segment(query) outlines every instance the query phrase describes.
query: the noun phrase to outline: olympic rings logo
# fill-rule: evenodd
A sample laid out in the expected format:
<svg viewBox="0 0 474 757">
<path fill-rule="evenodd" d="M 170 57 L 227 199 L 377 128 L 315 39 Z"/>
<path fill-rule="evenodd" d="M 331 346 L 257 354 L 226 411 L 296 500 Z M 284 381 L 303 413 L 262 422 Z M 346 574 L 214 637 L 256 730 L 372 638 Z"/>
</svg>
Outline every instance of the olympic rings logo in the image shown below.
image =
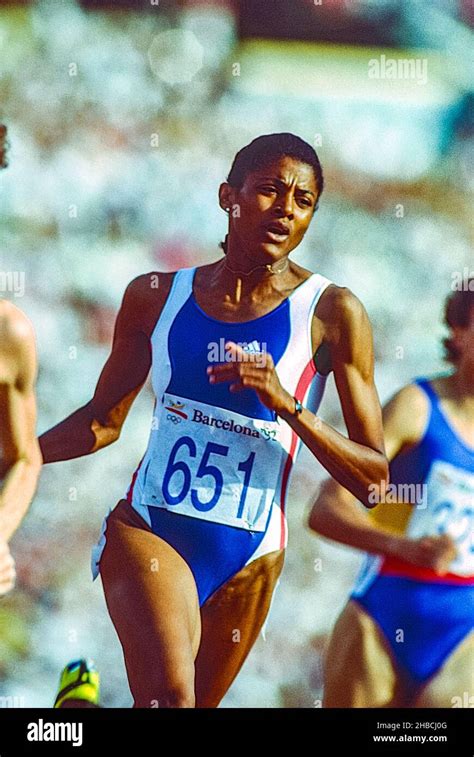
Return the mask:
<svg viewBox="0 0 474 757">
<path fill-rule="evenodd" d="M 181 423 L 182 419 L 175 415 L 171 413 L 168 413 L 166 418 L 175 424 Z"/>
</svg>

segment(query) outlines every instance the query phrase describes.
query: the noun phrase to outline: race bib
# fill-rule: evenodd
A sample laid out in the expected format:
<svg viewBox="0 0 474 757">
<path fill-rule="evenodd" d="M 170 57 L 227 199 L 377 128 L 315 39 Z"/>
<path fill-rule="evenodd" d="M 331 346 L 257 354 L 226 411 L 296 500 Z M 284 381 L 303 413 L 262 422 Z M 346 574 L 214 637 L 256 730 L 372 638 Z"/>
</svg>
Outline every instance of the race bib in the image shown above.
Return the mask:
<svg viewBox="0 0 474 757">
<path fill-rule="evenodd" d="M 165 394 L 162 401 L 157 439 L 152 448 L 152 455 L 144 474 L 144 484 L 141 504 L 160 507 L 177 513 L 253 531 L 261 532 L 265 530 L 279 475 L 283 452 L 279 437 L 281 426 L 276 422 L 250 418 L 231 411 L 173 395 Z"/>
<path fill-rule="evenodd" d="M 427 508 L 415 508 L 409 524 L 408 535 L 414 538 L 426 536 L 449 534 L 456 544 L 458 555 L 450 566 L 449 571 L 462 576 L 474 575 L 474 474 L 437 459 L 433 464 L 425 484 Z"/>
</svg>

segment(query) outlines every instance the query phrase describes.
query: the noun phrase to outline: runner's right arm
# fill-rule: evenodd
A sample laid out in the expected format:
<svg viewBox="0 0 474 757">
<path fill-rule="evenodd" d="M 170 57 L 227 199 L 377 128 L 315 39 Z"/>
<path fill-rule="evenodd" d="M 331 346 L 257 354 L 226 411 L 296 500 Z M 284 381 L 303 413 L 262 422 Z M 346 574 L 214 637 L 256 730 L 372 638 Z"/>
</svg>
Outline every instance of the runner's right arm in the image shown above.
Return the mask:
<svg viewBox="0 0 474 757">
<path fill-rule="evenodd" d="M 41 457 L 36 438 L 36 410 L 35 387 L 37 364 L 33 327 L 25 315 L 11 303 L 3 301 L 1 305 L 0 316 L 0 484 L 0 541 L 8 542 L 26 514 L 35 492 L 41 467 Z"/>
<path fill-rule="evenodd" d="M 312 508 L 309 518 L 309 528 L 323 536 L 364 551 L 385 556 L 394 556 L 423 567 L 430 567 L 441 573 L 446 572 L 456 553 L 453 540 L 446 535 L 413 539 L 390 531 L 373 522 L 367 510 L 360 505 L 352 494 L 333 479 L 327 479 L 322 485 L 317 499 Z M 428 409 L 425 398 L 417 387 L 409 385 L 396 394 L 383 410 L 384 434 L 387 456 L 390 461 L 407 447 L 416 443 L 421 436 L 426 423 Z M 381 503 L 379 507 L 397 507 L 396 504 L 385 505 Z M 399 507 L 407 507 L 403 503 Z"/>
<path fill-rule="evenodd" d="M 169 290 L 167 283 L 171 274 L 159 274 L 161 286 L 155 289 L 151 283 L 152 273 L 135 278 L 126 289 L 116 321 L 111 353 L 100 375 L 93 398 L 89 402 L 42 435 L 39 440 L 44 463 L 70 459 L 90 454 L 116 441 L 119 437 L 129 409 L 145 382 L 151 365 L 150 334 Z"/>
</svg>

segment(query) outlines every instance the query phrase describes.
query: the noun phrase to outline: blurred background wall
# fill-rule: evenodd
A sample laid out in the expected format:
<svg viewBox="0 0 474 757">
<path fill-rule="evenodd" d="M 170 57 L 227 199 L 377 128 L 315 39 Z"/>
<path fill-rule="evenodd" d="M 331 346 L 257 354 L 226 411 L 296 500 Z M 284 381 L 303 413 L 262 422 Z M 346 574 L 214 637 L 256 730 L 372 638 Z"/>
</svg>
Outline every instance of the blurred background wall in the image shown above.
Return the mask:
<svg viewBox="0 0 474 757">
<path fill-rule="evenodd" d="M 373 322 L 377 363 L 376 379 L 382 401 L 414 376 L 443 369 L 441 346 L 443 301 L 461 274 L 474 273 L 469 254 L 472 145 L 472 76 L 468 58 L 472 37 L 473 7 L 465 0 L 371 0 L 113 1 L 43 0 L 0 4 L 0 121 L 9 126 L 10 166 L 0 177 L 0 293 L 24 309 L 35 325 L 39 352 L 39 431 L 44 431 L 90 399 L 110 346 L 115 315 L 127 282 L 142 272 L 202 264 L 218 259 L 227 221 L 217 205 L 217 188 L 226 176 L 235 152 L 259 134 L 291 130 L 312 144 L 320 156 L 328 183 L 319 210 L 294 260 L 352 289 L 363 301 Z M 148 385 L 134 405 L 119 442 L 94 456 L 46 467 L 31 512 L 13 542 L 19 577 L 16 591 L 0 603 L 0 696 L 18 697 L 23 706 L 40 707 L 52 705 L 60 668 L 75 655 L 92 655 L 101 670 L 105 706 L 131 705 L 119 642 L 106 612 L 100 581 L 90 581 L 90 551 L 107 510 L 122 496 L 146 445 L 153 399 Z M 285 567 L 267 626 L 222 706 L 317 707 L 321 696 L 321 665 L 327 636 L 351 586 L 360 561 L 359 553 L 321 541 L 306 530 L 306 517 L 325 472 L 313 457 L 303 451 L 292 479 L 289 501 L 290 540 Z M 332 378 L 321 412 L 327 421 L 344 429 Z"/>
</svg>

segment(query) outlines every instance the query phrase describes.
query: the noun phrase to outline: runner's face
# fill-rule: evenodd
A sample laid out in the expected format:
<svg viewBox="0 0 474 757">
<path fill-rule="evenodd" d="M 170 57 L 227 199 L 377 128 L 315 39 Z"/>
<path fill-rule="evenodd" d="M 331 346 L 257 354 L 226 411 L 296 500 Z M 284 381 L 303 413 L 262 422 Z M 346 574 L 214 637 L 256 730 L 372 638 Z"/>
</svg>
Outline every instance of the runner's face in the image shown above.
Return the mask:
<svg viewBox="0 0 474 757">
<path fill-rule="evenodd" d="M 240 191 L 231 190 L 230 233 L 238 238 L 244 250 L 252 251 L 258 258 L 275 261 L 287 256 L 301 241 L 313 216 L 318 193 L 314 172 L 311 166 L 294 158 L 283 157 L 248 175 Z M 277 222 L 277 227 L 271 228 Z"/>
</svg>

